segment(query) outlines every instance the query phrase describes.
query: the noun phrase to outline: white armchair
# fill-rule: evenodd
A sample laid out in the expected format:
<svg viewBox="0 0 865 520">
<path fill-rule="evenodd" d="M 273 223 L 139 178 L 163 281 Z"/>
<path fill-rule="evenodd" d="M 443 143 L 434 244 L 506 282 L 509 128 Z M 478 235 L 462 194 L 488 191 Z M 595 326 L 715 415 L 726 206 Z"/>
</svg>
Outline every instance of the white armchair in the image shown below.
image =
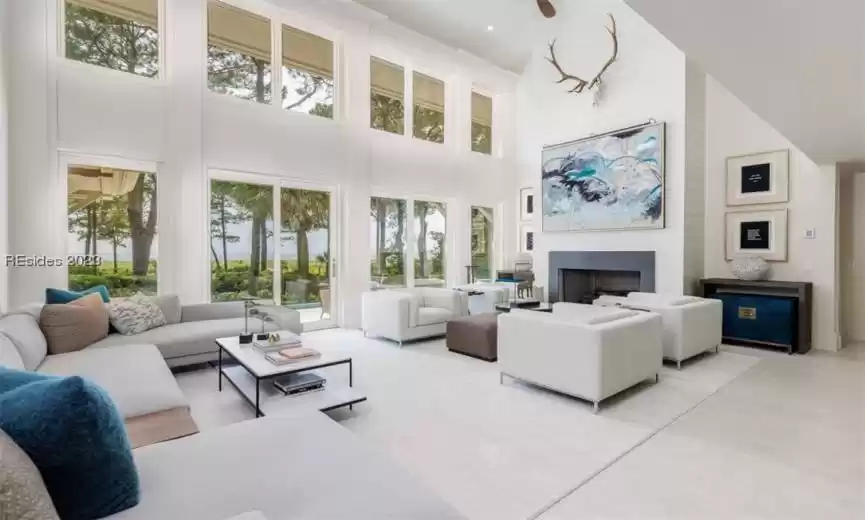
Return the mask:
<svg viewBox="0 0 865 520">
<path fill-rule="evenodd" d="M 498 317 L 498 360 L 502 374 L 566 394 L 592 401 L 596 413 L 601 401 L 647 379 L 657 379 L 662 365 L 662 325 L 660 316 L 653 313 L 568 303 L 555 303 L 551 314 L 517 309 Z"/>
<path fill-rule="evenodd" d="M 468 315 L 466 294 L 451 289 L 429 288 L 415 288 L 413 289 L 400 289 L 365 292 L 362 296 L 362 329 L 365 335 L 382 337 L 398 342 L 400 346 L 407 341 L 445 335 L 447 321 Z"/>
<path fill-rule="evenodd" d="M 663 346 L 664 358 L 676 362 L 679 369 L 683 361 L 709 350 L 717 351 L 722 341 L 722 320 L 723 306 L 721 301 L 690 296 L 674 296 L 651 293 L 631 292 L 621 304 L 629 308 L 646 310 L 657 313 L 663 318 Z"/>
</svg>

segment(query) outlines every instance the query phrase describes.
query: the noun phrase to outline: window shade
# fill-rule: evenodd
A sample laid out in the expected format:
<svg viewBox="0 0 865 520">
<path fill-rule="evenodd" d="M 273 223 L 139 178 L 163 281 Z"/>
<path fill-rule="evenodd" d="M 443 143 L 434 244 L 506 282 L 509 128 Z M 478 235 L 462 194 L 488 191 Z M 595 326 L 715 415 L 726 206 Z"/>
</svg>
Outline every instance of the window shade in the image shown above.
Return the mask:
<svg viewBox="0 0 865 520">
<path fill-rule="evenodd" d="M 270 21 L 266 18 L 220 2 L 210 1 L 208 5 L 208 43 L 221 48 L 232 50 L 252 57 L 270 62 L 271 58 L 271 42 Z"/>
<path fill-rule="evenodd" d="M 158 0 L 67 0 L 68 3 L 97 11 L 120 18 L 131 21 L 156 29 L 158 24 Z"/>
<path fill-rule="evenodd" d="M 282 25 L 282 55 L 283 65 L 289 68 L 301 70 L 315 75 L 333 78 L 333 42 L 326 39 L 289 26 Z"/>
<path fill-rule="evenodd" d="M 404 99 L 404 83 L 405 79 L 403 67 L 375 57 L 371 57 L 371 88 L 374 93 L 401 100 Z"/>
<path fill-rule="evenodd" d="M 473 92 L 472 92 L 472 122 L 491 127 L 492 125 L 492 98 Z"/>
<path fill-rule="evenodd" d="M 424 108 L 444 112 L 444 108 L 445 86 L 444 82 L 417 72 L 414 72 L 413 77 L 414 104 Z"/>
</svg>

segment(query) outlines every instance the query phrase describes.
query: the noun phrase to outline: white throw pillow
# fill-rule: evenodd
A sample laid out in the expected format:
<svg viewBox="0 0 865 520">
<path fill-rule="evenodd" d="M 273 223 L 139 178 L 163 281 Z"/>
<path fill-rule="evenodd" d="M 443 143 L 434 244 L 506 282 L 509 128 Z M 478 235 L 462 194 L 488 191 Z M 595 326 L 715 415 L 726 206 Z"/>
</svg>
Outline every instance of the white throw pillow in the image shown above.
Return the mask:
<svg viewBox="0 0 865 520">
<path fill-rule="evenodd" d="M 140 293 L 129 298 L 112 300 L 107 305 L 110 322 L 118 332 L 124 335 L 133 335 L 142 333 L 150 329 L 167 324 L 166 318 L 159 306 L 148 297 Z"/>
<path fill-rule="evenodd" d="M 43 362 L 47 354 L 47 341 L 40 328 L 37 319 L 28 314 L 9 314 L 0 319 L 0 333 L 7 337 L 16 347 L 23 361 L 26 370 L 33 371 Z"/>
<path fill-rule="evenodd" d="M 160 309 L 165 317 L 167 324 L 175 324 L 181 322 L 182 308 L 179 297 L 178 295 L 163 295 L 161 296 L 152 297 L 151 299 Z"/>
<path fill-rule="evenodd" d="M 16 370 L 25 370 L 25 367 L 23 359 L 12 341 L 0 332 L 0 367 L 3 367 Z"/>
</svg>

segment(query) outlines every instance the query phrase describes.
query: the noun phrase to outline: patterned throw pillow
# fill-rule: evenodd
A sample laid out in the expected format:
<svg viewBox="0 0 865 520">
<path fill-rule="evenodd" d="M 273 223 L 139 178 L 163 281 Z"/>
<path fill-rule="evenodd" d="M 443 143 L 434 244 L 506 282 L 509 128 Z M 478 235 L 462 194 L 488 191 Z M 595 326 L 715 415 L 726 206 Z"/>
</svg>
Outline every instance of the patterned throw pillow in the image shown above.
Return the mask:
<svg viewBox="0 0 865 520">
<path fill-rule="evenodd" d="M 147 296 L 139 293 L 129 298 L 112 300 L 107 306 L 110 322 L 119 333 L 126 335 L 133 335 L 142 333 L 153 328 L 162 326 L 167 323 L 165 316 L 159 306 Z"/>
<path fill-rule="evenodd" d="M 0 517 L 4 518 L 23 520 L 60 520 L 39 471 L 23 450 L 6 434 L 0 429 Z"/>
</svg>

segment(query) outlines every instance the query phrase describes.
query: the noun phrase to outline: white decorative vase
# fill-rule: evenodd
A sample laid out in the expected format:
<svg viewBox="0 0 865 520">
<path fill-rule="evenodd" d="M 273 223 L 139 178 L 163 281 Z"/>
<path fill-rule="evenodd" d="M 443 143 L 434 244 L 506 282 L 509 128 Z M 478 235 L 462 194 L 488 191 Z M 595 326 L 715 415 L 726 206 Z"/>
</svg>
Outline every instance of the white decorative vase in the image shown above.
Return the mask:
<svg viewBox="0 0 865 520">
<path fill-rule="evenodd" d="M 757 280 L 764 280 L 768 278 L 770 269 L 769 263 L 759 256 L 747 255 L 734 258 L 731 263 L 731 269 L 734 276 L 739 279 L 752 281 Z"/>
</svg>

